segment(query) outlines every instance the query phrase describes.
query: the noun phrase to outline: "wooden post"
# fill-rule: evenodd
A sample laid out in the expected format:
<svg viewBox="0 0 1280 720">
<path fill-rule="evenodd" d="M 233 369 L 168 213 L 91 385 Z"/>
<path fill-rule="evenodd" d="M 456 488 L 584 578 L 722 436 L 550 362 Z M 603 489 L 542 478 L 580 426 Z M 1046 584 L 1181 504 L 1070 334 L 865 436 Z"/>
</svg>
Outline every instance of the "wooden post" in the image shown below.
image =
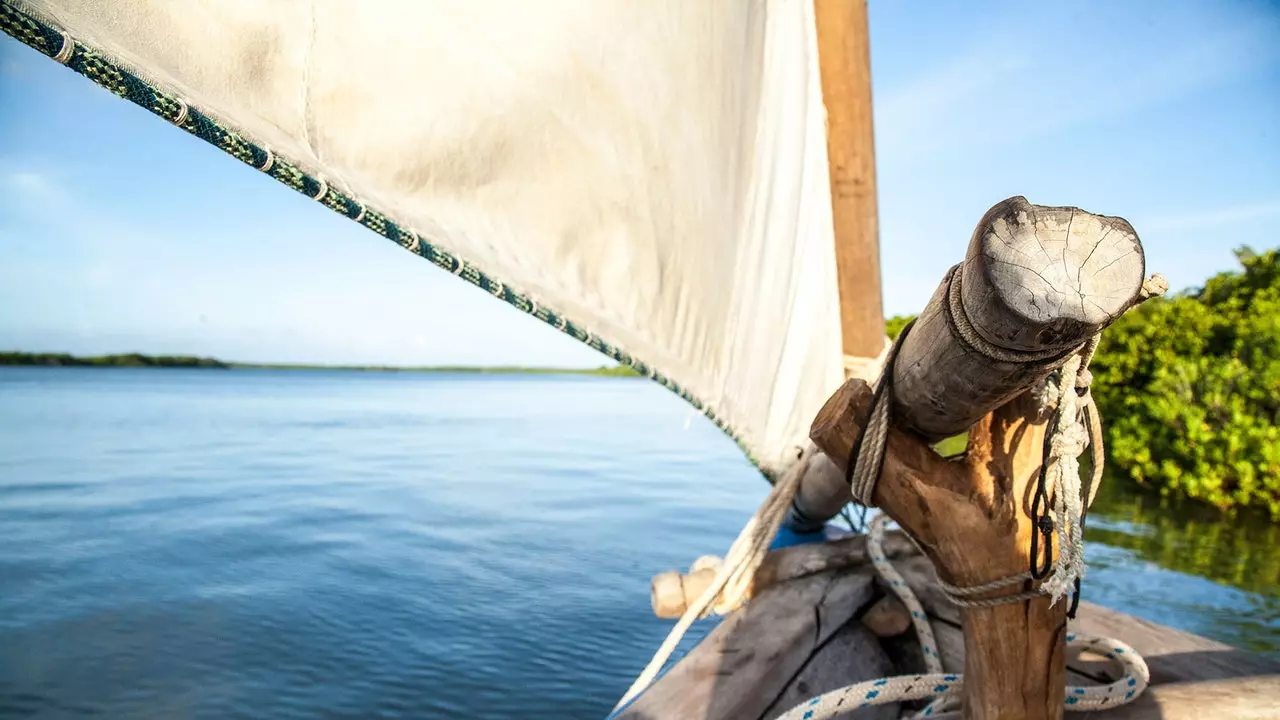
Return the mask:
<svg viewBox="0 0 1280 720">
<path fill-rule="evenodd" d="M 814 4 L 822 94 L 827 114 L 827 143 L 844 355 L 876 358 L 883 348 L 884 326 L 881 293 L 868 23 L 866 0 L 815 0 Z"/>
<path fill-rule="evenodd" d="M 944 580 L 959 586 L 973 586 L 1026 571 L 1030 565 L 1031 493 L 1041 465 L 1046 420 L 1025 390 L 1138 300 L 1145 270 L 1139 241 L 1126 221 L 1096 216 L 1075 208 L 1047 208 L 1014 197 L 991 208 L 975 230 L 965 263 L 952 271 L 902 345 L 894 369 L 894 426 L 888 434 L 884 466 L 872 501 L 918 540 Z M 1051 720 L 1062 717 L 1065 676 L 1065 601 L 1053 608 L 1042 598 L 962 612 L 966 655 L 965 718 Z M 856 378 L 845 384 L 818 414 L 810 436 L 843 472 L 870 406 L 872 390 Z M 962 462 L 942 460 L 926 442 L 969 429 L 969 448 Z M 987 353 L 1045 354 L 1045 358 L 1030 361 L 992 360 Z M 950 283 L 958 277 L 961 308 L 948 303 Z M 1018 586 L 994 594 L 1022 591 Z"/>
</svg>

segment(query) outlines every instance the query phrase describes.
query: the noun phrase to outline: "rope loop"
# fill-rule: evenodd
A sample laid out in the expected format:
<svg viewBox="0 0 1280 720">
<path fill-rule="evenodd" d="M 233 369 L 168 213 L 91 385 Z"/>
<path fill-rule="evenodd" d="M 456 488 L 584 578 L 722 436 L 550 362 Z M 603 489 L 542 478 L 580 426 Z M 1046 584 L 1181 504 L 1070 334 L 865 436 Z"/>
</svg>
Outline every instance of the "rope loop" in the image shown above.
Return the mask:
<svg viewBox="0 0 1280 720">
<path fill-rule="evenodd" d="M 69 34 L 64 31 L 59 30 L 59 34 L 61 35 L 62 43 L 58 52 L 52 57 L 55 61 L 63 65 L 67 65 L 74 53 L 75 47 L 75 41 Z"/>
</svg>

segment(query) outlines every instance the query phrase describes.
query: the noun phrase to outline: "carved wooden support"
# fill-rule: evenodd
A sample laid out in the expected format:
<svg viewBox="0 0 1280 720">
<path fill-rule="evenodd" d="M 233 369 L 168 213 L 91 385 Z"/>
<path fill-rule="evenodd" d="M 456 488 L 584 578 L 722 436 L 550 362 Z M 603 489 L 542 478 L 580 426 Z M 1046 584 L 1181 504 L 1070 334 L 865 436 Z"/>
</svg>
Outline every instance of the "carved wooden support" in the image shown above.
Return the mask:
<svg viewBox="0 0 1280 720">
<path fill-rule="evenodd" d="M 1031 491 L 1038 472 L 1045 425 L 1029 397 L 1023 396 L 980 421 L 971 431 L 969 451 L 961 461 L 947 461 L 937 455 L 921 437 L 895 428 L 888 433 L 884 469 L 873 501 L 918 540 L 944 579 L 955 585 L 970 586 L 1027 571 L 1029 561 Z M 966 654 L 965 717 L 1036 720 L 1061 717 L 1065 679 L 1065 602 L 1051 609 L 1047 597 L 985 609 L 962 609 Z M 840 465 L 844 466 L 870 407 L 872 391 L 862 380 L 851 380 L 822 408 L 813 426 L 811 438 Z"/>
<path fill-rule="evenodd" d="M 1028 571 L 1030 564 L 1031 502 L 1042 459 L 1046 420 L 1026 391 L 1138 300 L 1145 270 L 1141 245 L 1128 222 L 1071 208 L 1041 207 L 1015 196 L 990 208 L 973 233 L 965 262 L 951 270 L 902 344 L 893 367 L 893 425 L 888 436 L 883 470 L 872 501 L 918 540 L 944 580 L 958 586 L 974 586 Z M 965 718 L 1054 720 L 1062 716 L 1065 678 L 1065 601 L 1052 608 L 1045 597 L 962 612 L 965 644 Z M 852 379 L 833 395 L 814 420 L 811 437 L 843 474 L 873 398 L 871 387 Z M 968 452 L 958 461 L 939 458 L 927 443 L 969 430 Z M 1020 593 L 1027 585 L 995 591 L 994 595 Z"/>
</svg>

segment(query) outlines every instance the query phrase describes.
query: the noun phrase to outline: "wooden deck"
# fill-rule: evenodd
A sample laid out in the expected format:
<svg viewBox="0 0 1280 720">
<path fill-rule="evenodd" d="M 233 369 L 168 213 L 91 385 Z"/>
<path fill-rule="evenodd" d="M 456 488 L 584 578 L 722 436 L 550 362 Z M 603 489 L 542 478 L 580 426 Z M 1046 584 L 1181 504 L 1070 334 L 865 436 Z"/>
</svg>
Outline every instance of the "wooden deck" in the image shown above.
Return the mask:
<svg viewBox="0 0 1280 720">
<path fill-rule="evenodd" d="M 914 631 L 879 639 L 861 622 L 864 615 L 885 594 L 873 569 L 869 565 L 833 568 L 819 560 L 823 549 L 805 546 L 776 552 L 770 573 L 787 566 L 791 572 L 816 571 L 786 580 L 764 590 L 746 608 L 731 615 L 700 644 L 619 716 L 633 720 L 716 720 L 773 718 L 810 697 L 862 680 L 924 670 Z M 1069 714 L 1083 720 L 1235 720 L 1280 718 L 1280 662 L 1083 601 L 1069 629 L 1079 634 L 1117 637 L 1142 654 L 1151 672 L 1151 687 L 1134 703 L 1108 711 Z M 931 563 L 892 537 L 886 549 L 929 613 L 946 671 L 963 672 L 964 651 L 959 612 L 939 591 Z M 1068 674 L 1071 685 L 1105 684 L 1117 678 L 1111 665 L 1101 658 L 1068 652 Z M 884 706 L 846 715 L 859 720 L 898 718 L 899 706 Z M 858 559 L 857 538 L 841 541 L 843 557 Z"/>
</svg>

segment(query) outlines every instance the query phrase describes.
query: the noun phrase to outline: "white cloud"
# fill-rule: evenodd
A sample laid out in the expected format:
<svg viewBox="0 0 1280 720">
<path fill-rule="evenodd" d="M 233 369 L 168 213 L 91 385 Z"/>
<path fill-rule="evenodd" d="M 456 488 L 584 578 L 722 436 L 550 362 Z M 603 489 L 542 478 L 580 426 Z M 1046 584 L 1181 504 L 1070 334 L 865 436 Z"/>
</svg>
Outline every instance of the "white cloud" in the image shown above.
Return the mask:
<svg viewBox="0 0 1280 720">
<path fill-rule="evenodd" d="M 16 205 L 18 210 L 32 210 L 43 213 L 65 207 L 67 197 L 62 184 L 62 178 L 53 172 L 30 169 L 30 165 L 6 162 L 0 158 L 0 187 L 8 191 L 0 196 L 0 205 Z"/>
<path fill-rule="evenodd" d="M 52 186 L 48 178 L 39 173 L 28 171 L 16 171 L 10 173 L 5 177 L 6 183 L 11 187 L 23 192 L 40 193 L 50 192 Z"/>
</svg>

